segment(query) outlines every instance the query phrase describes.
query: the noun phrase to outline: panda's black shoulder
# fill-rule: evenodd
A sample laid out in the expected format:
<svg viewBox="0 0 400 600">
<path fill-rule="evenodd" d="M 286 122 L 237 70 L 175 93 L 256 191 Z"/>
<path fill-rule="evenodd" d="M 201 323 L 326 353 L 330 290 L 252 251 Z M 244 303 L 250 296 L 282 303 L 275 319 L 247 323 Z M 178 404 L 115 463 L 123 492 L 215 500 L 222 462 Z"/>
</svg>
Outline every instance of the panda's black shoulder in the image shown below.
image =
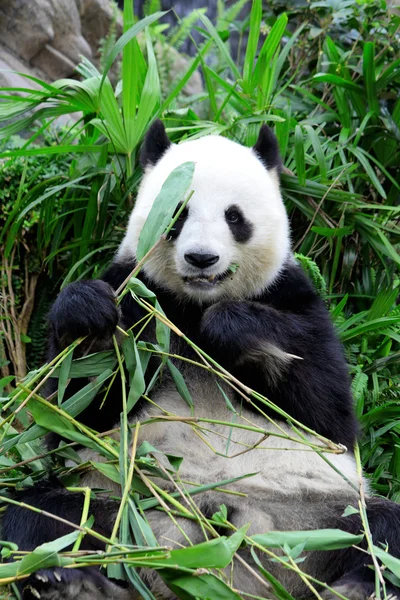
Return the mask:
<svg viewBox="0 0 400 600">
<path fill-rule="evenodd" d="M 314 311 L 325 313 L 327 312 L 323 301 L 317 292 L 312 283 L 300 265 L 292 260 L 286 264 L 272 284 L 264 292 L 259 300 L 277 309 L 297 314 Z"/>
</svg>

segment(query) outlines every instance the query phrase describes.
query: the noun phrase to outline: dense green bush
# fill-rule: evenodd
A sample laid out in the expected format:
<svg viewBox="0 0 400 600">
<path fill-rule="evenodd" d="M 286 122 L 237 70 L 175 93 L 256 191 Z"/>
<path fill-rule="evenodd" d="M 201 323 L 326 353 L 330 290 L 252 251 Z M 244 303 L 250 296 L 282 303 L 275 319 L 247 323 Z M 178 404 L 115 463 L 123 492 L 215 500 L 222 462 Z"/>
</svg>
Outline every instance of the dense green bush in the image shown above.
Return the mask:
<svg viewBox="0 0 400 600">
<path fill-rule="evenodd" d="M 398 95 L 400 80 L 400 18 L 388 12 L 385 2 L 285 2 L 274 0 L 263 14 L 261 3 L 255 0 L 248 18 L 242 19 L 244 0 L 225 10 L 222 2 L 215 27 L 202 11 L 188 18 L 172 32 L 157 23 L 160 16 L 152 2 L 147 18 L 136 24 L 128 1 L 124 7 L 124 36 L 113 45 L 108 43 L 101 74 L 85 59 L 78 68 L 79 80 L 61 80 L 22 97 L 5 92 L 0 107 L 0 138 L 8 144 L 0 152 L 2 284 L 3 303 L 0 334 L 3 401 L 2 441 L 8 452 L 0 464 L 5 492 L 43 477 L 47 458 L 34 459 L 41 452 L 33 424 L 24 438 L 18 433 L 30 425 L 24 402 L 45 371 L 33 373 L 16 387 L 12 374 L 26 374 L 10 353 L 10 347 L 34 347 L 27 370 L 40 366 L 34 360 L 43 356 L 43 317 L 61 284 L 83 277 L 96 277 L 109 262 L 122 236 L 140 178 L 137 151 L 146 128 L 155 117 L 162 117 L 174 142 L 216 132 L 251 146 L 262 121 L 274 125 L 286 167 L 281 186 L 291 220 L 294 250 L 315 262 L 325 283 L 325 297 L 345 348 L 353 378 L 354 399 L 364 431 L 360 446 L 363 464 L 376 492 L 400 500 L 400 367 L 400 311 L 396 304 L 399 286 L 400 101 Z M 153 43 L 178 47 L 198 18 L 204 41 L 175 86 L 165 85 L 166 67 L 157 61 Z M 18 329 L 29 277 L 21 274 L 27 253 L 30 271 L 37 274 L 30 324 Z M 181 93 L 194 70 L 201 69 L 205 91 L 194 98 Z M 82 118 L 54 135 L 54 117 L 80 111 Z M 122 50 L 122 83 L 113 88 L 106 74 Z M 9 146 L 11 137 L 26 129 L 35 133 L 17 148 Z M 239 60 L 230 53 L 230 36 L 242 39 Z M 61 459 L 72 454 L 65 449 L 57 452 L 57 473 L 65 474 Z M 11 328 L 7 326 L 12 293 L 17 313 Z M 302 258 L 315 275 L 316 265 Z M 6 274 L 12 264 L 12 284 Z M 44 427 L 52 430 L 52 419 Z"/>
</svg>

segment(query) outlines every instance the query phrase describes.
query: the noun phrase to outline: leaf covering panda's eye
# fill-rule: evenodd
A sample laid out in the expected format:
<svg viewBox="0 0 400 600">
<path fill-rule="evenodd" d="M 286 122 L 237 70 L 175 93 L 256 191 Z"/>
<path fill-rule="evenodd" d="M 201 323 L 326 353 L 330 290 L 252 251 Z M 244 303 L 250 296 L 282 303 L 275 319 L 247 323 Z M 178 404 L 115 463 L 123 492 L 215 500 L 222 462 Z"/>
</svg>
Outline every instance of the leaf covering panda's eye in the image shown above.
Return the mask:
<svg viewBox="0 0 400 600">
<path fill-rule="evenodd" d="M 188 215 L 188 211 L 186 207 L 185 207 L 179 216 L 177 220 L 179 221 L 183 221 Z"/>
<path fill-rule="evenodd" d="M 187 218 L 188 214 L 188 210 L 187 207 L 185 207 L 180 214 L 177 220 L 178 221 L 182 221 Z M 180 203 L 177 207 L 174 213 L 173 218 L 175 218 L 182 205 L 182 203 Z"/>
</svg>

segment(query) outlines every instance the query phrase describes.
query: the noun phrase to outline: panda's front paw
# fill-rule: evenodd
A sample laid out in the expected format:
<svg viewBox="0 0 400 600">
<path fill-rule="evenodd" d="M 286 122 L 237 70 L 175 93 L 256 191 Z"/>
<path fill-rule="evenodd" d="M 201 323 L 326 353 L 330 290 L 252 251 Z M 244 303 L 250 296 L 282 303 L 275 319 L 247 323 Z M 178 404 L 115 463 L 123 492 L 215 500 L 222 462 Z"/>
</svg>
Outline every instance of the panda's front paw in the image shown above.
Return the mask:
<svg viewBox="0 0 400 600">
<path fill-rule="evenodd" d="M 218 302 L 212 305 L 204 312 L 201 323 L 201 333 L 212 341 L 228 343 L 232 340 L 237 339 L 237 336 L 244 333 L 247 320 L 248 307 L 246 302 L 226 300 Z"/>
<path fill-rule="evenodd" d="M 22 588 L 22 596 L 23 600 L 58 600 L 62 598 L 64 600 L 101 600 L 127 600 L 132 597 L 129 591 L 114 584 L 103 575 L 96 568 L 90 567 L 91 568 L 75 569 L 56 568 L 42 570 L 32 574 Z"/>
<path fill-rule="evenodd" d="M 58 343 L 62 346 L 67 346 L 79 337 L 91 336 L 97 339 L 106 340 L 111 338 L 117 326 L 119 318 L 119 313 L 116 303 L 113 290 L 110 285 L 101 280 L 87 280 L 73 283 L 67 286 L 58 296 L 49 314 L 50 323 Z"/>
</svg>

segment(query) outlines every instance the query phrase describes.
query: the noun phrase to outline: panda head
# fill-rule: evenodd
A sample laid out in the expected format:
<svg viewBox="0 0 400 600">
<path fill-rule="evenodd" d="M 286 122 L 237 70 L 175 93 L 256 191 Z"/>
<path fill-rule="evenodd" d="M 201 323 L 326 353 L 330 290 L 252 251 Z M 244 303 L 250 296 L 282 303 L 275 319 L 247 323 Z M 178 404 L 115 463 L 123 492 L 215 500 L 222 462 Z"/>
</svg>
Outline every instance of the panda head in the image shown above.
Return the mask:
<svg viewBox="0 0 400 600">
<path fill-rule="evenodd" d="M 154 201 L 170 172 L 184 162 L 194 161 L 195 167 L 191 188 L 194 192 L 176 224 L 169 239 L 164 241 L 145 263 L 143 269 L 149 280 L 168 290 L 182 300 L 189 299 L 206 305 L 225 298 L 244 299 L 260 295 L 276 278 L 288 258 L 290 250 L 289 226 L 279 187 L 279 173 L 281 166 L 277 141 L 268 127 L 262 126 L 257 143 L 253 148 L 248 148 L 222 137 L 212 135 L 175 145 L 170 142 L 161 121 L 156 121 L 150 129 L 143 144 L 141 158 L 145 171 L 126 234 L 118 253 L 118 261 L 134 259 L 140 233 Z"/>
</svg>

